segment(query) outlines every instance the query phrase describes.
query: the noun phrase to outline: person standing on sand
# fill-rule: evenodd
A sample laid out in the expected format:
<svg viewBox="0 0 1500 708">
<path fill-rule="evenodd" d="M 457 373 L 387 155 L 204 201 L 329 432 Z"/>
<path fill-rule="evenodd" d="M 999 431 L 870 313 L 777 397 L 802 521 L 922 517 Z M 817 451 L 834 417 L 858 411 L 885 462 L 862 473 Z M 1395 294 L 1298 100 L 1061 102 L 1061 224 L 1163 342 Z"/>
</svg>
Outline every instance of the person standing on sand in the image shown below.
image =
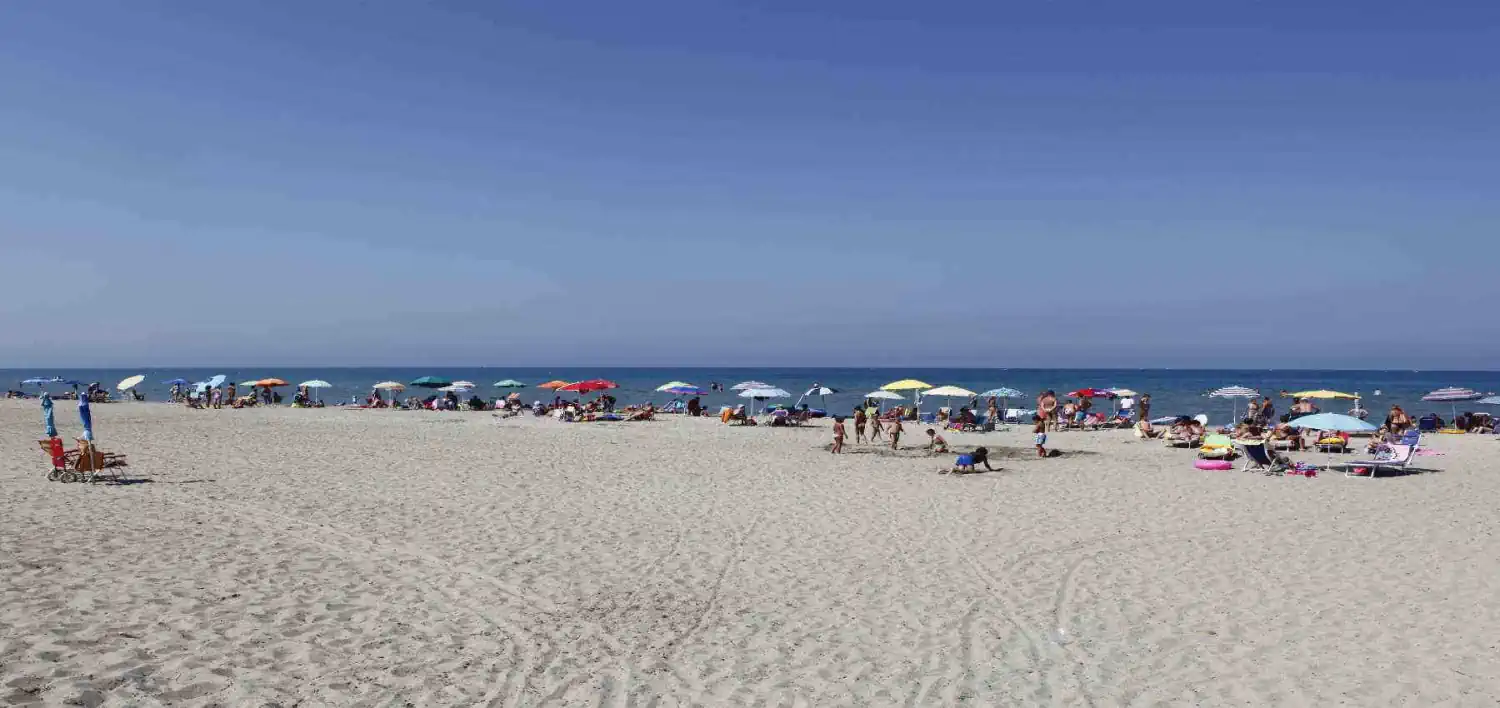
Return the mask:
<svg viewBox="0 0 1500 708">
<path fill-rule="evenodd" d="M 1049 422 L 1053 420 L 1055 412 L 1057 408 L 1057 400 L 1054 391 L 1047 390 L 1037 397 L 1037 414 L 1041 416 L 1044 422 Z"/>
<path fill-rule="evenodd" d="M 1141 395 L 1138 402 L 1139 417 L 1137 423 L 1150 421 L 1150 414 L 1151 397 L 1149 393 Z"/>
<path fill-rule="evenodd" d="M 846 432 L 845 433 L 844 417 L 836 417 L 833 429 L 833 444 L 831 450 L 832 453 L 837 454 L 842 453 L 844 440 Z"/>
<path fill-rule="evenodd" d="M 1046 439 L 1046 420 L 1039 415 L 1034 415 L 1033 417 L 1034 429 L 1033 427 L 1035 445 L 1039 458 L 1046 458 L 1048 453 L 1045 447 Z"/>
<path fill-rule="evenodd" d="M 870 427 L 868 442 L 873 443 L 882 436 L 883 426 L 878 411 L 872 416 L 867 409 L 867 417 Z"/>
<path fill-rule="evenodd" d="M 903 425 L 900 416 L 893 420 L 889 430 L 891 442 L 891 450 L 899 450 L 899 439 L 903 429 Z"/>
<path fill-rule="evenodd" d="M 854 408 L 854 427 L 856 434 L 856 443 L 864 442 L 867 418 L 863 408 L 857 405 Z"/>
<path fill-rule="evenodd" d="M 226 390 L 225 398 L 232 406 L 236 398 L 237 388 L 235 383 L 229 383 Z"/>
</svg>

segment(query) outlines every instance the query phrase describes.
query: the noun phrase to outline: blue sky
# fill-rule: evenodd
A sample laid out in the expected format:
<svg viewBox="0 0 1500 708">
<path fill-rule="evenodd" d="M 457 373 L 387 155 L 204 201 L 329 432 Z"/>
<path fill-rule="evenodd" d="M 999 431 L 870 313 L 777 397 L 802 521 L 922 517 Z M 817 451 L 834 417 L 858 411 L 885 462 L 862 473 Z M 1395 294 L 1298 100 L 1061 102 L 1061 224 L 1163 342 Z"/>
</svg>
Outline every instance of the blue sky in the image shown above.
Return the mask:
<svg viewBox="0 0 1500 708">
<path fill-rule="evenodd" d="M 255 364 L 1215 366 L 1494 367 L 1500 330 L 1491 325 L 1500 222 L 1500 3 L 1219 1 L 849 2 L 362 2 L 78 2 L 0 4 L 0 238 L 7 272 L 0 284 L 0 366 Z"/>
</svg>

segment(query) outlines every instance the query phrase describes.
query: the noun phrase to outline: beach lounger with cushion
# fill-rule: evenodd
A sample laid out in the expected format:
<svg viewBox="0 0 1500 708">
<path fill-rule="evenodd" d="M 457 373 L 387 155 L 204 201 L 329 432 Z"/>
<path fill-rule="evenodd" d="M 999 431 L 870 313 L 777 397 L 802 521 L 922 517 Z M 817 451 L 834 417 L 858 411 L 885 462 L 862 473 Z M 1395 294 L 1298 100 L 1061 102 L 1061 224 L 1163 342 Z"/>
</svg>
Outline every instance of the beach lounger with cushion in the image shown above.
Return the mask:
<svg viewBox="0 0 1500 708">
<path fill-rule="evenodd" d="M 1387 445 L 1388 450 L 1376 454 L 1373 460 L 1361 460 L 1338 463 L 1336 466 L 1345 468 L 1345 476 L 1374 478 L 1380 469 L 1396 469 L 1407 470 L 1414 458 L 1418 447 L 1398 444 Z M 1368 468 L 1368 474 L 1355 474 L 1355 468 Z"/>
</svg>

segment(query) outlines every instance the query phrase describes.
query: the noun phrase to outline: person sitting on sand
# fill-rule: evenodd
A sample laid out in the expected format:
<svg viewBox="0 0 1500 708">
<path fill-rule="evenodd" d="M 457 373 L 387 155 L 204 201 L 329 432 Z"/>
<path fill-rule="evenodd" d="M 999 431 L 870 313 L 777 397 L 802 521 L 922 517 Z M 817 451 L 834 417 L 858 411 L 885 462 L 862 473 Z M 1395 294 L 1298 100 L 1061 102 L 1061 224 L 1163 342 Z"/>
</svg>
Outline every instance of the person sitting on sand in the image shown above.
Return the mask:
<svg viewBox="0 0 1500 708">
<path fill-rule="evenodd" d="M 895 418 L 891 423 L 889 431 L 891 442 L 891 450 L 899 450 L 899 440 L 900 436 L 903 431 L 903 426 L 901 418 Z"/>
<path fill-rule="evenodd" d="M 1039 413 L 1033 416 L 1033 424 L 1034 442 L 1038 457 L 1043 458 L 1047 457 L 1048 453 L 1045 446 L 1047 440 L 1046 429 L 1046 421 Z"/>
<path fill-rule="evenodd" d="M 925 431 L 929 438 L 929 444 L 927 448 L 929 452 L 938 453 L 945 453 L 949 452 L 948 444 L 945 439 L 932 428 L 929 428 Z"/>
</svg>

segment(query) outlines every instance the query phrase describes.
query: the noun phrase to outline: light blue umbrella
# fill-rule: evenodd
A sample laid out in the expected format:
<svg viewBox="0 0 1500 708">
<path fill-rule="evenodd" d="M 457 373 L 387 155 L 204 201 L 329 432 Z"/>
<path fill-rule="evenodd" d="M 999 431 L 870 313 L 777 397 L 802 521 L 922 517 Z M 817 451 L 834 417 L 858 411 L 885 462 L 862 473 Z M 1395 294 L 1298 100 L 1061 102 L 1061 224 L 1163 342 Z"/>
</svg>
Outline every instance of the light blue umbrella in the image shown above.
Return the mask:
<svg viewBox="0 0 1500 708">
<path fill-rule="evenodd" d="M 169 380 L 163 382 L 164 385 L 188 385 L 189 383 L 186 379 L 180 378 Z"/>
<path fill-rule="evenodd" d="M 41 394 L 41 401 L 45 430 L 47 437 L 52 438 L 57 437 L 54 412 L 54 404 L 50 396 L 46 391 Z"/>
<path fill-rule="evenodd" d="M 1500 405 L 1500 396 L 1490 396 L 1477 401 L 1477 403 L 1487 405 Z"/>
<path fill-rule="evenodd" d="M 34 377 L 23 380 L 19 383 L 22 385 L 36 385 L 41 386 L 45 384 L 53 382 L 53 379 L 49 378 Z"/>
<path fill-rule="evenodd" d="M 1375 425 L 1351 416 L 1332 413 L 1322 413 L 1300 417 L 1289 422 L 1288 425 L 1295 428 L 1340 432 L 1371 432 L 1377 429 Z"/>
<path fill-rule="evenodd" d="M 94 437 L 92 429 L 92 425 L 91 412 L 87 394 L 78 396 L 79 406 L 79 413 L 83 428 L 83 439 L 89 441 L 93 441 Z"/>
</svg>

